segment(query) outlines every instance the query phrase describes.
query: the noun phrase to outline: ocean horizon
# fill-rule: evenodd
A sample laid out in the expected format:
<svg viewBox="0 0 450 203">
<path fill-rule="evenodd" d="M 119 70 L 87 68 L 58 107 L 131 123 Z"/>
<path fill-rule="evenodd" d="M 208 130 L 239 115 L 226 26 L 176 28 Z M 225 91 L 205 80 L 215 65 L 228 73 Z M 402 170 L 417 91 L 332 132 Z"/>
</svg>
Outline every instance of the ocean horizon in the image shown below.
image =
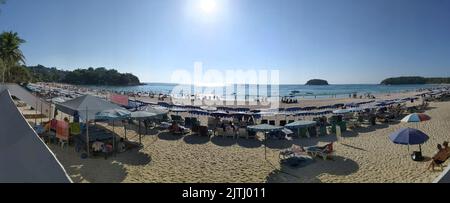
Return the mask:
<svg viewBox="0 0 450 203">
<path fill-rule="evenodd" d="M 168 83 L 144 83 L 143 85 L 133 86 L 95 86 L 91 85 L 82 87 L 87 87 L 92 89 L 113 91 L 116 92 L 153 93 L 160 94 L 158 93 L 180 96 L 192 94 L 196 91 L 193 89 L 197 88 L 197 93 L 211 95 L 215 92 L 218 92 L 217 96 L 224 97 L 237 94 L 251 98 L 270 96 L 273 94 L 277 94 L 281 97 L 302 98 L 328 98 L 332 97 L 337 98 L 343 98 L 347 97 L 351 94 L 363 95 L 372 94 L 385 94 L 406 92 L 411 91 L 415 91 L 421 89 L 430 89 L 444 86 L 439 84 L 426 84 L 404 85 L 391 85 L 369 84 L 333 84 L 321 86 L 298 84 L 280 84 L 274 91 L 270 85 L 266 86 L 236 84 L 232 85 L 218 86 L 198 86 L 182 84 Z M 190 94 L 185 91 L 174 92 L 175 88 L 187 90 L 191 90 Z M 245 93 L 243 93 L 245 88 Z"/>
</svg>

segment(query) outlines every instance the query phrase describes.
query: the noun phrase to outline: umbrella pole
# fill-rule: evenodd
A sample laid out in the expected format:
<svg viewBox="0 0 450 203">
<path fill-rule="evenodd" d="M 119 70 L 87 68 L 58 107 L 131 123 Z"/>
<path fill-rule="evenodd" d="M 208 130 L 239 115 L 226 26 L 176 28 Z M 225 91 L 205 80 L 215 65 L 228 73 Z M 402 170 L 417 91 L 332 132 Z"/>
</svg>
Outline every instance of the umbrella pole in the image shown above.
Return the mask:
<svg viewBox="0 0 450 203">
<path fill-rule="evenodd" d="M 264 135 L 265 135 L 264 144 L 265 148 L 264 146 L 265 152 L 265 160 L 267 160 L 267 132 L 265 132 Z"/>
<path fill-rule="evenodd" d="M 127 140 L 126 131 L 127 133 L 127 128 L 126 127 L 127 123 L 124 124 L 124 129 L 125 135 L 124 133 L 125 139 L 126 140 Z"/>
<path fill-rule="evenodd" d="M 419 144 L 419 148 L 420 152 L 422 152 L 421 148 L 421 144 Z"/>
<path fill-rule="evenodd" d="M 115 132 L 114 128 L 115 122 L 113 119 L 113 145 L 112 143 L 113 147 L 113 153 L 115 156 Z"/>
<path fill-rule="evenodd" d="M 140 133 L 141 129 L 141 122 L 142 121 L 138 120 L 139 124 L 139 130 L 138 128 L 139 138 L 139 143 L 142 144 L 141 141 L 141 131 Z"/>
<path fill-rule="evenodd" d="M 87 147 L 86 149 L 87 153 L 88 158 L 89 156 L 89 129 L 88 114 L 88 107 L 86 107 L 86 141 Z"/>
</svg>

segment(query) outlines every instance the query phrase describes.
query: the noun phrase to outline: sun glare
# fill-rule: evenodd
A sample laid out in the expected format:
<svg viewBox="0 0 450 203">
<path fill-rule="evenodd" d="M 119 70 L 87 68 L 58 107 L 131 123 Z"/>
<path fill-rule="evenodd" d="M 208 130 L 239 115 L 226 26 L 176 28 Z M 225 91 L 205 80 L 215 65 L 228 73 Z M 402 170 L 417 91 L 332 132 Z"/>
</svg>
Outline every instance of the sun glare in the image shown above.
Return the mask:
<svg viewBox="0 0 450 203">
<path fill-rule="evenodd" d="M 200 8 L 202 12 L 207 14 L 211 14 L 215 13 L 217 8 L 217 4 L 215 0 L 201 0 L 200 3 Z"/>
</svg>

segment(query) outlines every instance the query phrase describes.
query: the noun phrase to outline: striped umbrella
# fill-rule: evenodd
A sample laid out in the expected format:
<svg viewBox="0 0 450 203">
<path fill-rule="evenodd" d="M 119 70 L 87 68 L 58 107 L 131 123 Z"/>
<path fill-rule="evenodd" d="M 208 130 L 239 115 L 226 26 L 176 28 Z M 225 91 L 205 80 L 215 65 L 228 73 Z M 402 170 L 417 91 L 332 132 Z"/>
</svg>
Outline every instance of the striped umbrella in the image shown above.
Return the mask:
<svg viewBox="0 0 450 203">
<path fill-rule="evenodd" d="M 401 121 L 406 123 L 417 122 L 421 122 L 426 121 L 431 119 L 428 115 L 421 113 L 414 113 L 412 114 L 411 114 L 403 118 Z"/>
</svg>

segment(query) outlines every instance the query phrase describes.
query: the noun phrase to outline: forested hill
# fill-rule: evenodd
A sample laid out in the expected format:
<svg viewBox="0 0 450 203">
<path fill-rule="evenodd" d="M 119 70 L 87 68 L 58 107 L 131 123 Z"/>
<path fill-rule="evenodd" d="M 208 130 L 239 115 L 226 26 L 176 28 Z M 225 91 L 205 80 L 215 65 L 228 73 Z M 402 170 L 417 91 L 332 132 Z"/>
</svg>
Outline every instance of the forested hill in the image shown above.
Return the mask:
<svg viewBox="0 0 450 203">
<path fill-rule="evenodd" d="M 28 66 L 27 68 L 29 71 L 33 81 L 50 82 L 58 82 L 79 85 L 101 85 L 122 86 L 126 86 L 139 85 L 140 83 L 139 78 L 129 73 L 120 73 L 114 69 L 107 69 L 102 67 L 98 68 L 78 69 L 72 71 L 68 71 L 60 70 L 56 68 L 50 68 L 40 65 L 35 66 Z"/>
<path fill-rule="evenodd" d="M 384 85 L 395 85 L 414 84 L 450 84 L 450 77 L 438 77 L 428 78 L 417 76 L 412 76 L 410 77 L 402 77 L 388 78 L 382 81 L 381 84 Z"/>
</svg>

